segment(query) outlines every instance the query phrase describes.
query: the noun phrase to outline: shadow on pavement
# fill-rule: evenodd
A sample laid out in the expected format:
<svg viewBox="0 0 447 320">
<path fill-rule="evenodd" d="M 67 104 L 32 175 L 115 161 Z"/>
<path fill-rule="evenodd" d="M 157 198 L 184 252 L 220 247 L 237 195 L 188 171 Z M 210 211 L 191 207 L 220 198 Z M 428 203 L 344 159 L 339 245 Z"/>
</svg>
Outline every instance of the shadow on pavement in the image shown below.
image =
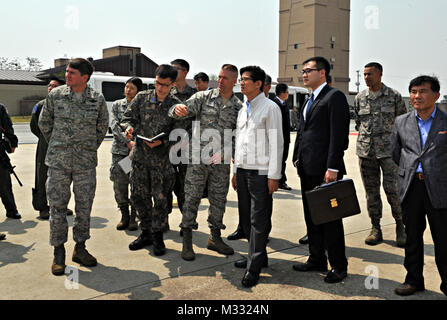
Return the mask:
<svg viewBox="0 0 447 320">
<path fill-rule="evenodd" d="M 17 264 L 25 262 L 29 260 L 24 257 L 30 250 L 32 250 L 35 245 L 35 243 L 27 247 L 20 245 L 14 244 L 7 241 L 7 239 L 0 242 L 0 268 L 5 266 L 9 264 Z"/>
<path fill-rule="evenodd" d="M 0 232 L 8 232 L 8 234 L 14 235 L 18 235 L 27 233 L 27 229 L 31 229 L 36 227 L 38 224 L 38 222 L 30 220 L 26 221 L 22 221 L 21 219 L 14 220 L 16 219 L 7 219 L 0 223 Z"/>
</svg>

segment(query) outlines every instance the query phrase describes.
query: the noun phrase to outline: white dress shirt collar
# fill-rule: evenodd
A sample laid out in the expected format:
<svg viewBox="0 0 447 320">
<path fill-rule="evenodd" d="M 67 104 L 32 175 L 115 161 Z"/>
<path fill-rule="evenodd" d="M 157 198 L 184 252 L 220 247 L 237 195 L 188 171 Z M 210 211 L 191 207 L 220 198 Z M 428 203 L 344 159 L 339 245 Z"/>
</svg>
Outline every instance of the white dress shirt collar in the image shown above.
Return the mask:
<svg viewBox="0 0 447 320">
<path fill-rule="evenodd" d="M 319 86 L 316 90 L 312 92 L 314 96 L 314 100 L 316 99 L 319 94 L 325 86 L 326 84 L 327 86 L 327 82 L 325 82 Z"/>
<path fill-rule="evenodd" d="M 283 105 L 284 103 L 284 101 L 277 96 L 276 97 Z"/>
</svg>

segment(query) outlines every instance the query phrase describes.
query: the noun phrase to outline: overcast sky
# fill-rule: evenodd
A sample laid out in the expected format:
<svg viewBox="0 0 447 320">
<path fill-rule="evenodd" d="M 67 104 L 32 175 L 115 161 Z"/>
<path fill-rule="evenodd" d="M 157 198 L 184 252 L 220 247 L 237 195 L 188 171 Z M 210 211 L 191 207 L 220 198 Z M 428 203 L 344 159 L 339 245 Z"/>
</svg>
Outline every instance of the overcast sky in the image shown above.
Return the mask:
<svg viewBox="0 0 447 320">
<path fill-rule="evenodd" d="M 159 64 L 167 63 L 176 58 L 185 58 L 191 65 L 190 77 L 201 71 L 217 74 L 222 63 L 232 63 L 240 67 L 251 64 L 261 65 L 275 80 L 278 75 L 278 52 L 279 0 L 174 0 L 154 1 L 78 0 L 74 1 L 58 0 L 32 1 L 17 0 L 2 3 L 2 17 L 0 21 L 0 57 L 17 58 L 24 61 L 26 57 L 35 57 L 40 59 L 45 68 L 53 67 L 54 59 L 60 57 L 85 57 L 102 58 L 102 49 L 119 45 L 142 47 L 143 53 Z M 400 91 L 404 96 L 408 96 L 408 84 L 411 79 L 421 74 L 435 74 L 440 78 L 442 95 L 447 95 L 447 27 L 442 27 L 447 9 L 447 0 L 351 0 L 350 47 L 350 89 L 356 92 L 357 70 L 362 74 L 364 65 L 371 61 L 379 61 L 384 67 L 384 83 Z M 362 76 L 360 90 L 365 88 Z"/>
</svg>

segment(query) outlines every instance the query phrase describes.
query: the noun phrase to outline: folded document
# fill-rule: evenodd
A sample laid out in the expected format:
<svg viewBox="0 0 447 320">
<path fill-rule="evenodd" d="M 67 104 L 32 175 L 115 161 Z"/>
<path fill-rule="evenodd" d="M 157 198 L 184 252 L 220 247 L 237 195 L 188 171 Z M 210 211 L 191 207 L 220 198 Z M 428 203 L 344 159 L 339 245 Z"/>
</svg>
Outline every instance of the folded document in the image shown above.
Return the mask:
<svg viewBox="0 0 447 320">
<path fill-rule="evenodd" d="M 124 172 L 124 173 L 128 174 L 131 170 L 131 164 L 132 164 L 129 156 L 128 156 L 119 161 L 118 163 Z"/>
</svg>

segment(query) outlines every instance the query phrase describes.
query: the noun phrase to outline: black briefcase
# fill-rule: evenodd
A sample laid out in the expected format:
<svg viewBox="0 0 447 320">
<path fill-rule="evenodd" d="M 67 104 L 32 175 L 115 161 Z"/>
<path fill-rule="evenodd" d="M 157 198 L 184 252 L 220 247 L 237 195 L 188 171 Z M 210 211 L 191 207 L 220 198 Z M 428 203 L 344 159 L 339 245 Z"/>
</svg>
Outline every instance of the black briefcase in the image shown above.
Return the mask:
<svg viewBox="0 0 447 320">
<path fill-rule="evenodd" d="M 312 222 L 316 225 L 318 225 L 358 214 L 361 212 L 354 184 L 352 179 L 344 179 L 319 186 L 312 190 L 305 192 Z"/>
</svg>

